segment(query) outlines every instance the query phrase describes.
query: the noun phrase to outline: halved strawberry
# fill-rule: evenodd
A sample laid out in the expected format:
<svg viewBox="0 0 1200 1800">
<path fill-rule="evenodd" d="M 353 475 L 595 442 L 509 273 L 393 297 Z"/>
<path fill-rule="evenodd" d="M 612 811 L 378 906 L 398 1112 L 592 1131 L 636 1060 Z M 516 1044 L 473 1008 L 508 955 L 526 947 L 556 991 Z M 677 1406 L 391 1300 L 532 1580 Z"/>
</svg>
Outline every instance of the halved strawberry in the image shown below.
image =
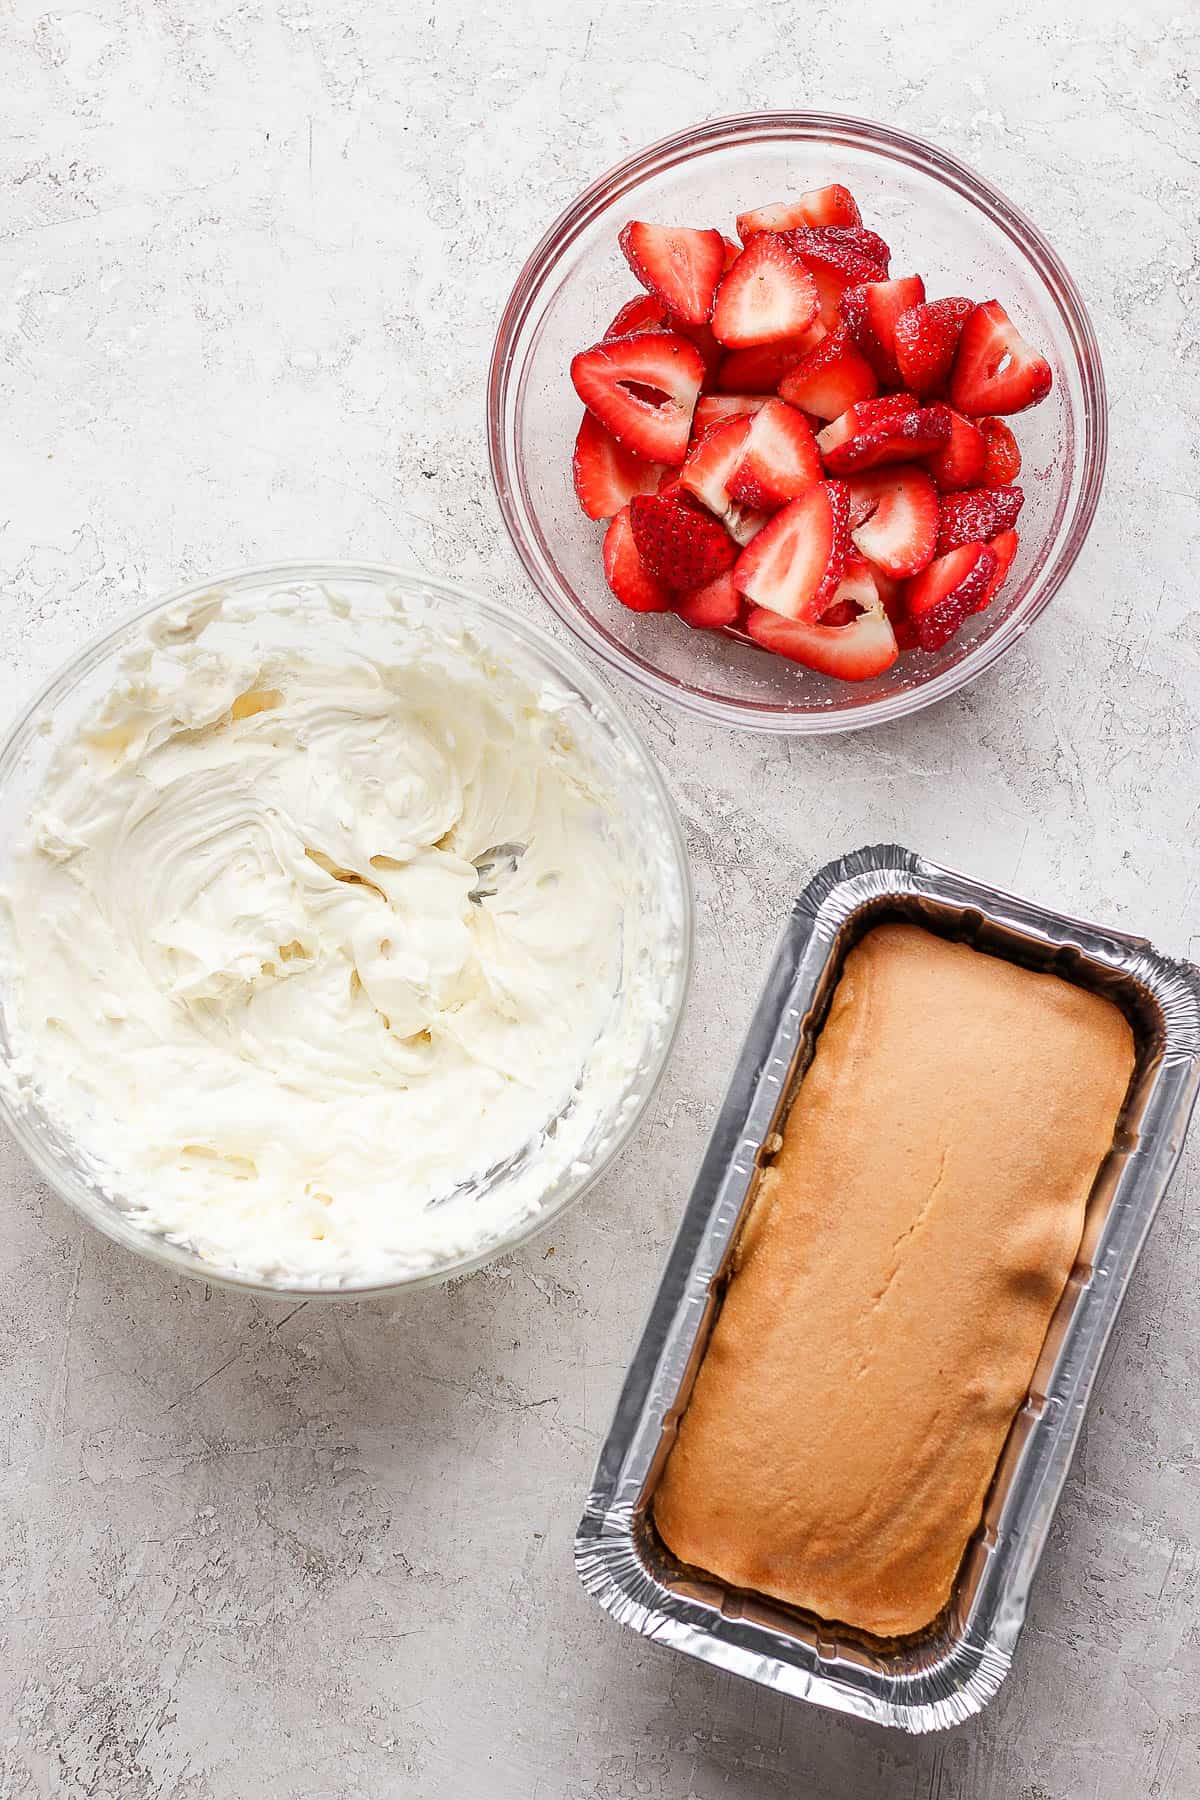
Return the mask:
<svg viewBox="0 0 1200 1800">
<path fill-rule="evenodd" d="M 838 418 L 858 401 L 871 398 L 877 393 L 878 385 L 874 371 L 858 349 L 844 325 L 839 325 L 802 358 L 779 382 L 779 394 L 787 402 L 826 420 Z"/>
<path fill-rule="evenodd" d="M 603 548 L 603 563 L 606 580 L 613 593 L 626 607 L 639 612 L 654 612 L 671 610 L 671 597 L 643 562 L 633 538 L 630 510 L 627 505 L 614 516 L 606 532 Z"/>
<path fill-rule="evenodd" d="M 678 466 L 686 455 L 691 419 L 705 368 L 701 354 L 689 340 L 673 333 L 649 332 L 605 341 L 574 356 L 570 375 L 580 399 L 626 450 L 648 461 Z"/>
<path fill-rule="evenodd" d="M 716 424 L 693 445 L 679 475 L 680 487 L 700 501 L 725 527 L 739 544 L 747 544 L 765 521 L 760 513 L 748 511 L 732 493 L 730 481 L 739 464 L 753 422 L 750 415 L 740 414 Z"/>
<path fill-rule="evenodd" d="M 996 568 L 986 591 L 973 610 L 978 611 L 984 610 L 990 604 L 1005 581 L 1019 546 L 1019 534 L 1014 530 L 1007 530 L 997 535 L 991 542 L 990 547 L 996 559 Z"/>
<path fill-rule="evenodd" d="M 1021 454 L 1012 430 L 998 418 L 983 418 L 978 425 L 984 439 L 985 453 L 981 474 L 978 478 L 983 485 L 998 486 L 1015 481 L 1021 470 Z"/>
<path fill-rule="evenodd" d="M 632 298 L 621 307 L 603 334 L 605 339 L 622 337 L 649 330 L 667 329 L 667 310 L 663 303 L 652 295 L 642 294 Z"/>
<path fill-rule="evenodd" d="M 859 402 L 830 424 L 818 435 L 817 442 L 829 474 L 840 475 L 886 463 L 917 460 L 939 450 L 949 438 L 949 423 L 932 409 L 921 407 L 910 395 L 897 395 Z"/>
<path fill-rule="evenodd" d="M 841 315 L 860 350 L 871 365 L 883 385 L 894 388 L 903 385 L 897 359 L 896 333 L 898 320 L 909 309 L 918 306 L 924 299 L 924 283 L 920 275 L 883 281 L 852 284 L 845 289 L 841 298 Z"/>
<path fill-rule="evenodd" d="M 734 416 L 754 414 L 766 403 L 767 396 L 747 394 L 711 394 L 701 396 L 696 405 L 692 427 L 694 440 L 701 438 L 717 423 Z"/>
<path fill-rule="evenodd" d="M 619 244 L 637 279 L 679 319 L 693 325 L 706 322 L 711 316 L 714 296 L 725 265 L 725 244 L 721 233 L 717 230 L 667 226 L 631 220 L 619 235 Z"/>
<path fill-rule="evenodd" d="M 973 309 L 973 302 L 961 297 L 951 297 L 924 304 L 914 302 L 895 322 L 895 350 L 899 381 L 920 397 L 944 391 L 950 376 L 955 354 L 965 322 Z"/>
<path fill-rule="evenodd" d="M 852 193 L 839 183 L 809 191 L 794 199 L 750 210 L 737 216 L 736 227 L 743 242 L 756 233 L 775 232 L 802 227 L 821 228 L 839 228 L 854 227 L 861 224 L 861 214 Z"/>
<path fill-rule="evenodd" d="M 754 641 L 767 649 L 839 679 L 851 681 L 865 680 L 881 674 L 896 661 L 899 651 L 892 627 L 882 606 L 877 605 L 839 626 L 793 620 L 765 608 L 751 608 L 744 628 Z"/>
<path fill-rule="evenodd" d="M 949 395 L 953 407 L 970 417 L 997 414 L 1010 415 L 1040 402 L 1050 390 L 1053 377 L 1049 363 L 1025 340 L 998 301 L 991 300 L 976 306 L 965 322 L 953 366 Z"/>
<path fill-rule="evenodd" d="M 825 335 L 824 328 L 815 323 L 809 330 L 792 339 L 730 352 L 721 363 L 716 382 L 718 391 L 765 394 L 773 394 L 788 371 L 797 365 Z"/>
<path fill-rule="evenodd" d="M 972 423 L 941 402 L 934 402 L 929 410 L 945 416 L 949 425 L 949 436 L 943 448 L 927 459 L 927 465 L 939 489 L 948 492 L 972 487 L 981 481 L 986 447 L 982 432 Z"/>
<path fill-rule="evenodd" d="M 928 564 L 936 551 L 939 521 L 938 494 L 931 477 L 922 470 L 907 465 L 870 471 L 849 477 L 851 536 L 858 552 L 895 579 L 912 577 Z"/>
<path fill-rule="evenodd" d="M 738 548 L 720 523 L 706 512 L 688 505 L 681 497 L 669 494 L 637 495 L 630 503 L 630 518 L 634 542 L 645 566 L 668 588 L 687 590 L 702 586 L 734 564 Z"/>
<path fill-rule="evenodd" d="M 574 487 L 582 510 L 592 519 L 611 518 L 636 494 L 655 491 L 662 472 L 661 466 L 643 461 L 626 450 L 599 422 L 591 413 L 585 411 L 576 440 L 573 458 Z"/>
<path fill-rule="evenodd" d="M 743 551 L 735 566 L 734 577 L 737 588 L 757 605 L 792 618 L 816 619 L 829 602 L 844 569 L 849 544 L 848 523 L 849 495 L 843 483 L 822 482 L 812 486 L 774 515 Z"/>
<path fill-rule="evenodd" d="M 823 472 L 813 433 L 804 414 L 779 399 L 771 399 L 753 416 L 728 484 L 730 496 L 745 506 L 768 512 L 774 512 L 822 478 Z"/>
<path fill-rule="evenodd" d="M 997 557 L 989 545 L 982 543 L 969 543 L 956 548 L 932 562 L 926 569 L 905 584 L 905 604 L 920 648 L 931 651 L 941 648 L 957 631 L 970 612 L 980 609 L 997 568 Z"/>
<path fill-rule="evenodd" d="M 989 541 L 1001 532 L 1012 529 L 1023 506 L 1024 495 L 1021 489 L 1012 485 L 994 488 L 980 488 L 944 496 L 941 505 L 936 553 L 942 556 L 959 545 L 979 541 Z"/>
<path fill-rule="evenodd" d="M 816 318 L 818 303 L 816 288 L 808 269 L 785 237 L 771 233 L 757 234 L 720 282 L 713 309 L 712 328 L 718 341 L 736 350 L 793 338 L 808 330 Z"/>
<path fill-rule="evenodd" d="M 679 617 L 695 629 L 722 629 L 734 625 L 741 615 L 744 603 L 735 585 L 731 571 L 726 571 L 704 586 L 687 593 L 677 599 L 675 609 Z"/>
</svg>

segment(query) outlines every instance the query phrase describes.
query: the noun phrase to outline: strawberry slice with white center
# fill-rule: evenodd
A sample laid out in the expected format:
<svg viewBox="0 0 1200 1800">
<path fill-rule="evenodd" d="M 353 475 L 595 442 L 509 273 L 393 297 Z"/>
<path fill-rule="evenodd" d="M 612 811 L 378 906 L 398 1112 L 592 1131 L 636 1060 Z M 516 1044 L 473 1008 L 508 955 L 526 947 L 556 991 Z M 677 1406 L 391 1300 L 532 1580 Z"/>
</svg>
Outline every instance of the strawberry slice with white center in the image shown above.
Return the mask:
<svg viewBox="0 0 1200 1800">
<path fill-rule="evenodd" d="M 725 268 L 725 241 L 720 231 L 666 226 L 631 220 L 620 233 L 620 247 L 639 281 L 680 320 L 693 326 L 709 321 L 717 288 Z"/>
<path fill-rule="evenodd" d="M 634 544 L 644 564 L 663 585 L 674 590 L 688 590 L 701 587 L 734 565 L 738 549 L 722 525 L 708 513 L 688 504 L 682 496 L 663 493 L 637 496 L 629 503 Z"/>
<path fill-rule="evenodd" d="M 927 465 L 939 489 L 945 493 L 977 486 L 982 481 L 986 454 L 986 442 L 983 434 L 976 425 L 942 403 L 936 401 L 930 409 L 945 417 L 949 425 L 949 435 L 944 446 L 927 460 Z"/>
<path fill-rule="evenodd" d="M 976 306 L 965 322 L 957 348 L 950 383 L 949 398 L 955 409 L 969 417 L 1016 413 L 1040 402 L 1049 393 L 1053 379 L 1050 365 L 1020 333 L 998 301 L 991 300 Z"/>
<path fill-rule="evenodd" d="M 983 486 L 997 486 L 1014 482 L 1019 474 L 1022 466 L 1021 454 L 1012 430 L 998 418 L 984 418 L 978 423 L 986 445 L 982 472 L 977 479 Z"/>
<path fill-rule="evenodd" d="M 745 506 L 772 513 L 822 479 L 823 471 L 813 432 L 804 414 L 779 399 L 770 399 L 749 421 L 744 443 L 727 484 L 731 497 Z"/>
<path fill-rule="evenodd" d="M 629 507 L 625 506 L 613 517 L 605 536 L 603 548 L 603 566 L 608 585 L 619 601 L 631 610 L 639 612 L 663 612 L 671 609 L 671 596 L 643 562 L 634 541 Z"/>
<path fill-rule="evenodd" d="M 897 323 L 901 315 L 924 300 L 924 284 L 920 275 L 883 281 L 854 284 L 846 287 L 841 298 L 841 315 L 856 343 L 883 385 L 892 388 L 909 385 L 902 382 L 898 366 L 896 337 Z"/>
<path fill-rule="evenodd" d="M 848 478 L 852 540 L 858 551 L 894 579 L 908 578 L 920 572 L 933 558 L 937 543 L 940 513 L 937 490 L 931 477 L 923 470 L 904 465 L 871 471 Z"/>
<path fill-rule="evenodd" d="M 894 339 L 898 376 L 904 386 L 920 396 L 944 392 L 949 380 L 957 348 L 966 320 L 974 309 L 973 301 L 962 297 L 949 297 L 925 304 L 913 303 L 896 321 Z"/>
<path fill-rule="evenodd" d="M 747 617 L 745 629 L 750 637 L 764 648 L 826 674 L 847 681 L 869 680 L 892 666 L 900 655 L 895 635 L 884 608 L 878 604 L 844 624 L 832 625 L 787 619 L 765 608 L 753 608 Z"/>
<path fill-rule="evenodd" d="M 921 407 L 911 395 L 900 394 L 859 402 L 818 434 L 817 443 L 829 474 L 841 475 L 887 463 L 917 460 L 941 449 L 949 438 L 949 422 L 934 409 Z"/>
<path fill-rule="evenodd" d="M 576 494 L 584 514 L 593 519 L 612 519 L 635 494 L 655 491 L 662 474 L 661 466 L 642 461 L 623 447 L 590 412 L 585 411 L 576 440 L 573 458 L 573 479 Z"/>
<path fill-rule="evenodd" d="M 1009 485 L 995 488 L 980 488 L 944 496 L 941 500 L 937 550 L 940 556 L 961 545 L 977 541 L 989 541 L 1001 532 L 1013 529 L 1023 505 L 1024 495 L 1020 488 Z"/>
<path fill-rule="evenodd" d="M 809 268 L 817 288 L 820 321 L 831 332 L 841 320 L 840 307 L 843 292 L 850 284 L 885 280 L 888 274 L 890 253 L 882 238 L 860 227 L 842 229 L 819 229 L 801 228 L 788 232 L 788 237 Z"/>
<path fill-rule="evenodd" d="M 828 626 L 849 624 L 862 612 L 873 609 L 881 603 L 875 567 L 863 556 L 852 553 L 848 556 L 842 578 L 833 594 L 831 604 L 822 614 L 819 623 Z"/>
<path fill-rule="evenodd" d="M 754 237 L 721 281 L 713 308 L 712 327 L 716 339 L 731 349 L 748 348 L 789 339 L 806 332 L 817 318 L 818 293 L 810 273 L 787 239 L 777 234 L 763 233 Z"/>
<path fill-rule="evenodd" d="M 816 620 L 829 603 L 844 570 L 849 544 L 849 494 L 843 483 L 822 482 L 812 486 L 773 516 L 743 551 L 734 568 L 735 584 L 754 604 L 793 619 Z"/>
<path fill-rule="evenodd" d="M 676 598 L 675 611 L 682 620 L 694 629 L 720 630 L 734 625 L 738 622 L 744 607 L 744 602 L 734 583 L 731 572 L 725 572 L 703 587 Z"/>
<path fill-rule="evenodd" d="M 753 414 L 766 404 L 767 396 L 748 394 L 711 394 L 701 396 L 697 403 L 693 419 L 693 438 L 698 441 L 716 424 L 734 416 Z"/>
<path fill-rule="evenodd" d="M 765 521 L 759 513 L 750 512 L 732 495 L 729 483 L 740 462 L 752 424 L 751 415 L 740 414 L 715 425 L 693 445 L 679 475 L 679 485 L 703 504 L 722 523 L 739 544 L 747 544 Z"/>
<path fill-rule="evenodd" d="M 721 392 L 732 393 L 774 394 L 785 375 L 800 362 L 825 335 L 824 327 L 817 323 L 798 336 L 775 343 L 733 351 L 725 356 L 718 371 L 716 385 Z"/>
<path fill-rule="evenodd" d="M 991 542 L 989 547 L 996 559 L 996 569 L 983 596 L 972 610 L 981 612 L 990 604 L 1005 581 L 1019 546 L 1019 534 L 1014 530 L 1007 530 L 997 535 Z"/>
<path fill-rule="evenodd" d="M 875 397 L 879 384 L 873 370 L 861 353 L 844 325 L 838 325 L 783 376 L 778 385 L 780 398 L 824 420 L 835 420 L 860 401 Z"/>
<path fill-rule="evenodd" d="M 905 606 L 920 648 L 930 651 L 941 649 L 957 631 L 968 615 L 985 604 L 997 566 L 997 556 L 986 543 L 970 543 L 958 547 L 929 564 L 926 569 L 905 584 Z"/>
<path fill-rule="evenodd" d="M 809 191 L 794 199 L 771 204 L 739 214 L 736 219 L 736 228 L 744 243 L 755 234 L 801 228 L 839 228 L 856 227 L 861 224 L 860 210 L 850 190 L 840 184 L 832 184 L 823 188 Z"/>
<path fill-rule="evenodd" d="M 686 455 L 692 415 L 705 370 L 702 355 L 688 339 L 673 333 L 649 332 L 605 341 L 574 356 L 570 375 L 580 399 L 625 449 L 647 461 L 672 466 L 681 465 Z"/>
<path fill-rule="evenodd" d="M 621 307 L 602 336 L 607 339 L 629 336 L 642 331 L 669 329 L 667 308 L 652 295 L 642 294 L 632 298 Z"/>
</svg>

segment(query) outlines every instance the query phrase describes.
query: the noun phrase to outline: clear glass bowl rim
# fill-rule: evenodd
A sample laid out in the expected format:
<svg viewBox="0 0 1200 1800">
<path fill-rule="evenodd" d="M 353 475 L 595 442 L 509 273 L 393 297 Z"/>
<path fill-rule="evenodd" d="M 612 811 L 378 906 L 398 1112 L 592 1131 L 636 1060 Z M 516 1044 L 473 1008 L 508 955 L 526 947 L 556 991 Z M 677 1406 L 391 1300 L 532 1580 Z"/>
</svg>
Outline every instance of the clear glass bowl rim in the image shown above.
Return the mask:
<svg viewBox="0 0 1200 1800">
<path fill-rule="evenodd" d="M 659 697 L 712 721 L 755 732 L 804 735 L 853 731 L 906 717 L 958 691 L 994 665 L 1041 615 L 1068 576 L 1091 527 L 1103 485 L 1108 439 L 1106 386 L 1099 344 L 1079 288 L 1039 228 L 999 190 L 958 158 L 914 135 L 880 123 L 847 115 L 779 110 L 726 116 L 685 128 L 627 156 L 595 180 L 551 224 L 522 267 L 499 322 L 488 376 L 487 415 L 489 465 L 500 513 L 526 574 L 559 618 L 602 660 Z M 666 677 L 608 637 L 573 599 L 548 555 L 543 556 L 525 525 L 517 497 L 521 481 L 508 445 L 507 414 L 515 346 L 540 289 L 561 256 L 602 210 L 642 181 L 711 148 L 790 138 L 839 144 L 872 152 L 921 171 L 962 196 L 1003 232 L 1040 277 L 1065 326 L 1074 354 L 1081 388 L 1084 443 L 1079 486 L 1065 539 L 1013 612 L 959 662 L 913 688 L 885 695 L 849 712 L 793 711 L 772 704 L 722 699 Z"/>
<path fill-rule="evenodd" d="M 694 929 L 694 897 L 685 842 L 678 812 L 657 763 L 611 693 L 576 652 L 495 602 L 452 580 L 392 564 L 336 559 L 302 559 L 243 567 L 180 587 L 128 613 L 66 660 L 27 704 L 0 743 L 0 801 L 15 764 L 36 728 L 39 716 L 143 622 L 170 607 L 193 600 L 216 588 L 245 589 L 276 582 L 362 579 L 417 586 L 468 607 L 522 643 L 579 692 L 599 721 L 634 757 L 657 800 L 668 829 L 682 912 L 681 937 L 666 1028 L 638 1101 L 611 1136 L 603 1152 L 579 1181 L 566 1183 L 555 1201 L 479 1252 L 414 1276 L 333 1287 L 263 1281 L 209 1263 L 193 1252 L 134 1226 L 114 1208 L 94 1207 L 75 1196 L 60 1179 L 44 1151 L 40 1130 L 15 1108 L 0 1087 L 0 1120 L 45 1182 L 82 1218 L 118 1244 L 172 1271 L 224 1289 L 271 1297 L 315 1300 L 357 1299 L 398 1294 L 436 1286 L 478 1269 L 517 1248 L 555 1222 L 587 1192 L 627 1145 L 660 1087 L 677 1036 L 690 983 Z"/>
</svg>

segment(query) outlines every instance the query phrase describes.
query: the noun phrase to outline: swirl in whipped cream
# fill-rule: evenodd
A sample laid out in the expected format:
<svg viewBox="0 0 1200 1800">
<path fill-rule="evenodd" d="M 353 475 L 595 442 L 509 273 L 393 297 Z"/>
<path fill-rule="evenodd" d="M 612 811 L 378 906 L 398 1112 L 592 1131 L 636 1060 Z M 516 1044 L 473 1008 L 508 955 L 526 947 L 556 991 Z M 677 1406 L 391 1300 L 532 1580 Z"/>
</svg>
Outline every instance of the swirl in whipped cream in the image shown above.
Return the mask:
<svg viewBox="0 0 1200 1800">
<path fill-rule="evenodd" d="M 501 1235 L 571 1164 L 599 1112 L 621 1098 L 640 1052 L 631 1034 L 611 1029 L 636 890 L 613 827 L 619 808 L 576 743 L 566 689 L 531 686 L 469 633 L 383 606 L 367 616 L 320 589 L 300 589 L 255 606 L 228 600 L 162 618 L 124 659 L 116 686 L 58 750 L 7 881 L 8 959 L 25 1074 L 110 1192 L 142 1223 L 243 1274 L 334 1284 L 421 1270 Z M 482 1176 L 525 1153 L 525 1180 L 480 1185 Z"/>
</svg>

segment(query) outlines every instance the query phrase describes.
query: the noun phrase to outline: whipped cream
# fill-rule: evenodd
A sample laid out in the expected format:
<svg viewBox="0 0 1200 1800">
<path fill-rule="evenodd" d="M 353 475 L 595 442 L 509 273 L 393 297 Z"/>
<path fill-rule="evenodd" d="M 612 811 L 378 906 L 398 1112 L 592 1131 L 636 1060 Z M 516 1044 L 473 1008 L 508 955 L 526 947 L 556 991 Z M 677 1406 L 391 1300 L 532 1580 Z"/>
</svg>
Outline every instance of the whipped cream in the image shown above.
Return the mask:
<svg viewBox="0 0 1200 1800">
<path fill-rule="evenodd" d="M 541 1206 L 559 1182 L 578 1179 L 638 1098 L 637 1077 L 668 1024 L 663 971 L 677 955 L 678 920 L 630 829 L 618 755 L 606 769 L 583 740 L 597 728 L 568 689 L 527 675 L 442 611 L 304 586 L 249 600 L 227 595 L 155 616 L 123 658 L 115 685 L 59 745 L 6 879 L 4 971 L 16 1050 L 7 1078 L 65 1129 L 90 1178 L 143 1227 L 191 1247 L 209 1262 L 261 1279 L 332 1285 L 393 1279 L 481 1252 Z"/>
</svg>

